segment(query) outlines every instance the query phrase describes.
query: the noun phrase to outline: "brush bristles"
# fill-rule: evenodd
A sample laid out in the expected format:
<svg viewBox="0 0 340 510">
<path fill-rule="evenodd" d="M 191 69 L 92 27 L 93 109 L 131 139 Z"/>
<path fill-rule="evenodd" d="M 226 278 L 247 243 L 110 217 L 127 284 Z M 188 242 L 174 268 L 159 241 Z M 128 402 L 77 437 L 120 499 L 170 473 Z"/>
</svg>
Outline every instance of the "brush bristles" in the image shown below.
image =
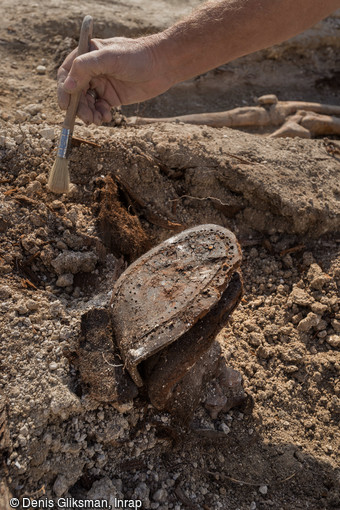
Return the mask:
<svg viewBox="0 0 340 510">
<path fill-rule="evenodd" d="M 50 172 L 48 181 L 47 186 L 52 192 L 57 193 L 65 193 L 69 191 L 70 183 L 70 179 L 68 167 L 68 161 L 66 158 L 62 158 L 57 156 L 54 164 Z"/>
</svg>

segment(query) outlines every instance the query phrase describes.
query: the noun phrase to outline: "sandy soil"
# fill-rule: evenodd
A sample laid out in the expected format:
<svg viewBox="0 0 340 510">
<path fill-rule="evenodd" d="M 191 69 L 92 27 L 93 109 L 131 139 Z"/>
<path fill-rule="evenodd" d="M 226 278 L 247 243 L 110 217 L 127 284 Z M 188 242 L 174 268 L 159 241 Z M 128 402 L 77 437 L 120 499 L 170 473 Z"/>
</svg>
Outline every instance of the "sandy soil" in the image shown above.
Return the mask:
<svg viewBox="0 0 340 510">
<path fill-rule="evenodd" d="M 141 499 L 145 508 L 164 510 L 197 509 L 323 509 L 340 508 L 339 435 L 340 386 L 339 381 L 340 314 L 339 299 L 340 267 L 339 140 L 273 140 L 259 134 L 178 124 L 161 124 L 141 127 L 109 126 L 90 128 L 77 121 L 75 134 L 96 144 L 74 146 L 70 159 L 72 190 L 68 195 L 56 196 L 46 190 L 47 175 L 54 161 L 62 116 L 55 99 L 55 72 L 64 55 L 76 44 L 79 21 L 85 12 L 95 16 L 97 35 L 134 35 L 154 31 L 168 25 L 199 2 L 129 2 L 33 3 L 1 1 L 4 14 L 0 22 L 0 51 L 2 62 L 0 81 L 0 308 L 1 368 L 0 377 L 0 450 L 4 456 L 0 468 L 0 509 L 8 510 L 9 497 L 107 499 L 115 509 L 115 498 Z M 254 407 L 223 412 L 214 420 L 201 406 L 189 427 L 179 426 L 168 414 L 157 412 L 142 395 L 135 400 L 134 408 L 122 413 L 89 397 L 66 353 L 78 342 L 81 316 L 86 310 L 107 307 L 115 279 L 131 261 L 179 229 L 205 223 L 216 223 L 234 231 L 243 249 L 244 298 L 218 338 L 228 365 L 240 371 Z M 184 84 L 148 103 L 123 109 L 123 114 L 166 115 L 222 109 L 253 103 L 256 95 L 275 92 L 282 99 L 302 99 L 339 104 L 337 63 L 339 16 L 335 15 L 301 36 L 279 46 L 240 60 Z M 108 196 L 115 204 L 109 221 L 102 223 L 102 207 Z M 72 255 L 73 262 L 61 271 L 55 259 Z M 107 175 L 116 183 L 115 192 L 108 191 Z M 37 65 L 47 68 L 38 74 Z"/>
</svg>

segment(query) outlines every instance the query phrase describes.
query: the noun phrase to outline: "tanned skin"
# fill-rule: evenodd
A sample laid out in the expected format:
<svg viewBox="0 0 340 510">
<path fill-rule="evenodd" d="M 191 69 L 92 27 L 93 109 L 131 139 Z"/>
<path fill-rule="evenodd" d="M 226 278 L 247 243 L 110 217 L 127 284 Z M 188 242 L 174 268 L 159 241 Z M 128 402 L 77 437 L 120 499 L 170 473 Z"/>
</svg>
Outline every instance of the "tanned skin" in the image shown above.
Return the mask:
<svg viewBox="0 0 340 510">
<path fill-rule="evenodd" d="M 247 54 L 263 49 L 288 39 L 310 27 L 340 7 L 340 0 L 219 0 L 205 3 L 186 18 L 160 33 L 136 39 L 123 38 L 101 39 L 93 39 L 91 43 L 91 52 L 77 57 L 77 49 L 70 53 L 58 71 L 58 101 L 61 108 L 66 110 L 71 94 L 79 90 L 83 90 L 78 112 L 79 117 L 87 123 L 99 124 L 111 121 L 111 107 L 141 102 L 161 94 L 177 83 L 193 77 Z M 95 89 L 98 96 L 96 101 L 91 95 L 86 93 L 90 88 Z"/>
</svg>

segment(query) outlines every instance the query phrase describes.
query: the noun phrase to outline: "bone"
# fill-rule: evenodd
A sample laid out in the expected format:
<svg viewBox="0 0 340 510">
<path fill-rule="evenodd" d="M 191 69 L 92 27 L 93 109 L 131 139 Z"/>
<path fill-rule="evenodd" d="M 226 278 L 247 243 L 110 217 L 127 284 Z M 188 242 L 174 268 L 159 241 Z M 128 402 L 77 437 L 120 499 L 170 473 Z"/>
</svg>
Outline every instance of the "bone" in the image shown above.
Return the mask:
<svg viewBox="0 0 340 510">
<path fill-rule="evenodd" d="M 308 128 L 305 127 L 300 124 L 306 112 L 300 112 L 288 118 L 284 124 L 275 131 L 269 135 L 269 138 L 311 138 L 311 133 Z"/>
<path fill-rule="evenodd" d="M 336 117 L 327 115 L 319 115 L 315 113 L 311 113 L 304 116 L 301 121 L 301 124 L 304 128 L 309 130 L 314 136 L 325 135 L 340 135 L 340 119 Z"/>
<path fill-rule="evenodd" d="M 340 115 L 340 106 L 328 104 L 316 103 L 312 102 L 294 101 L 280 101 L 271 107 L 271 111 L 278 113 L 280 113 L 286 117 L 295 113 L 300 110 L 313 112 L 321 114 L 332 115 Z"/>
<path fill-rule="evenodd" d="M 271 119 L 267 110 L 260 106 L 256 106 L 252 107 L 242 107 L 223 112 L 218 112 L 195 114 L 163 118 L 154 118 L 132 117 L 127 120 L 128 124 L 139 125 L 160 122 L 180 122 L 194 124 L 202 124 L 213 127 L 237 127 L 266 126 L 271 124 Z"/>
<path fill-rule="evenodd" d="M 268 95 L 259 96 L 261 97 L 257 98 L 257 103 L 261 105 L 275 104 L 278 103 L 278 99 L 276 95 L 272 94 L 266 94 Z"/>
<path fill-rule="evenodd" d="M 141 125 L 159 122 L 179 122 L 217 127 L 229 127 L 231 128 L 277 126 L 283 124 L 287 117 L 301 111 L 327 115 L 340 115 L 340 106 L 310 102 L 296 101 L 278 101 L 275 95 L 262 96 L 257 100 L 260 106 L 248 107 L 241 107 L 222 112 L 216 112 L 184 115 L 173 117 L 157 118 L 131 117 L 126 120 L 129 125 Z M 324 120 L 323 125 L 329 126 L 335 123 Z M 301 136 L 308 137 L 306 132 L 300 129 Z M 292 133 L 300 128 L 289 129 Z M 276 138 L 279 129 L 273 134 Z M 287 126 L 283 129 L 289 133 Z M 322 131 L 321 125 L 317 130 Z M 336 125 L 332 128 L 337 130 Z M 261 105 L 268 105 L 266 108 Z M 307 124 L 304 128 L 308 129 Z"/>
</svg>

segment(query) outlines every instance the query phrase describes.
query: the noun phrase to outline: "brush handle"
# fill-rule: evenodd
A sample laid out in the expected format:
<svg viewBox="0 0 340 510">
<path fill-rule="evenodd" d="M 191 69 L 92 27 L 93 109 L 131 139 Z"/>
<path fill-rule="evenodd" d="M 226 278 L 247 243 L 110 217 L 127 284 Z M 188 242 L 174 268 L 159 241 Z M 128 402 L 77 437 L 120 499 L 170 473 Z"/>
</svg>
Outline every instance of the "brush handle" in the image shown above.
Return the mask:
<svg viewBox="0 0 340 510">
<path fill-rule="evenodd" d="M 90 42 L 92 37 L 93 25 L 93 18 L 88 15 L 83 18 L 78 47 L 78 56 L 88 52 L 90 48 Z M 71 96 L 70 101 L 65 117 L 63 124 L 63 128 L 67 129 L 72 133 L 74 127 L 76 115 L 82 91 L 70 95 Z"/>
</svg>

